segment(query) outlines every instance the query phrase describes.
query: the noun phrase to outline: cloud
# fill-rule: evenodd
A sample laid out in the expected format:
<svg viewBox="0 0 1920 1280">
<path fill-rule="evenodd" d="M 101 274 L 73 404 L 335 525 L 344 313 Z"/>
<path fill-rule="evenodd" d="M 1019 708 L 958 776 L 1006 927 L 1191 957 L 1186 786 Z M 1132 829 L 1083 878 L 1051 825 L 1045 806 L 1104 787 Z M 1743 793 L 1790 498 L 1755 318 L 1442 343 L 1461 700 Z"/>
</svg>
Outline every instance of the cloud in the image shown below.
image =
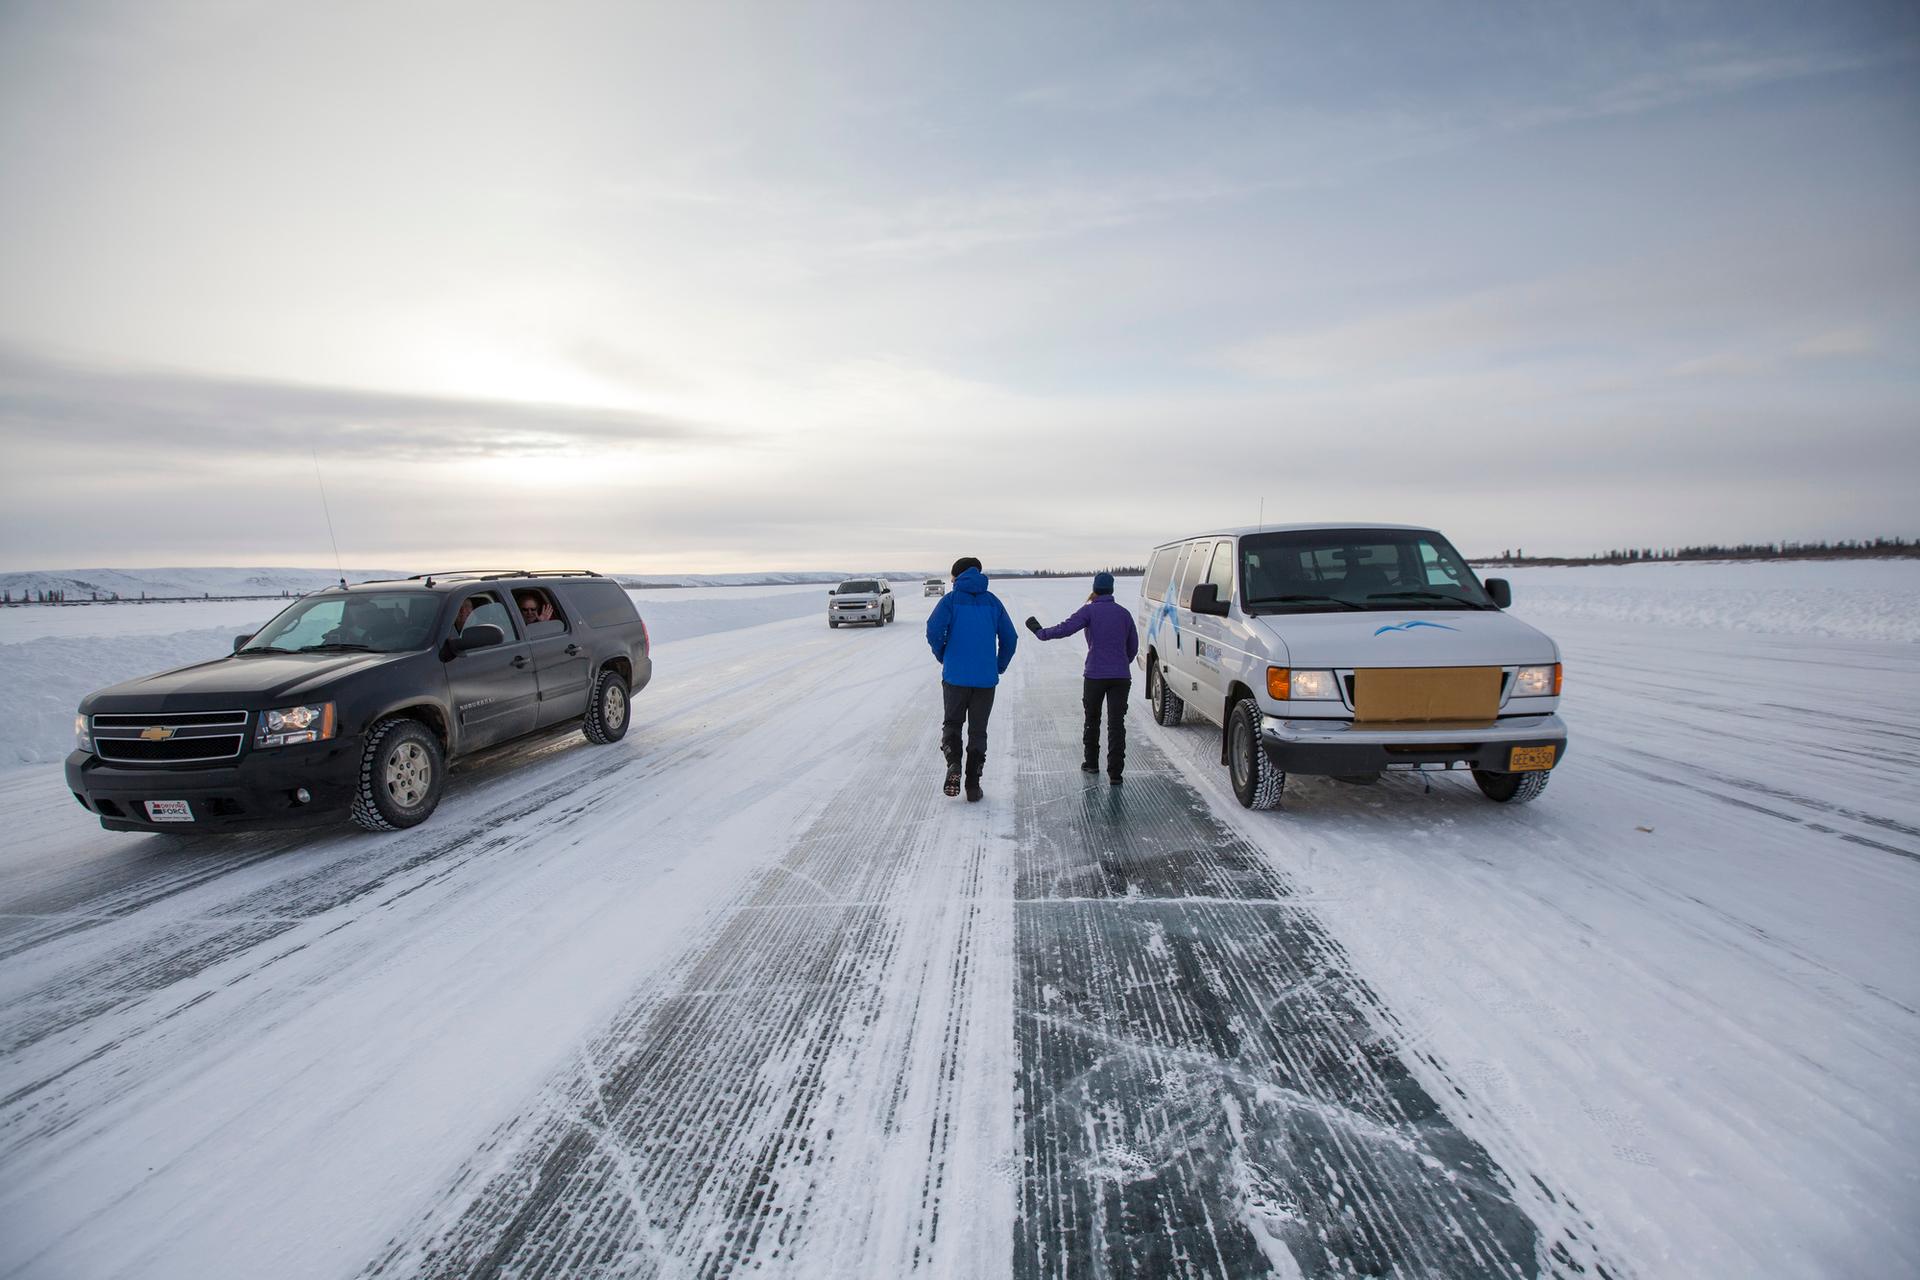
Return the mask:
<svg viewBox="0 0 1920 1280">
<path fill-rule="evenodd" d="M 148 448 L 160 444 L 188 445 L 208 458 L 231 459 L 305 451 L 316 444 L 365 459 L 443 460 L 544 455 L 584 449 L 676 449 L 697 445 L 733 445 L 745 441 L 738 432 L 662 415 L 564 406 L 464 399 L 166 372 L 97 369 L 49 361 L 0 345 L 0 430 L 13 445 L 83 441 L 95 449 Z"/>
<path fill-rule="evenodd" d="M 1878 337 L 1873 330 L 1863 325 L 1826 332 L 1807 339 L 1794 348 L 1794 355 L 1808 359 L 1820 359 L 1872 354 L 1879 349 Z"/>
</svg>

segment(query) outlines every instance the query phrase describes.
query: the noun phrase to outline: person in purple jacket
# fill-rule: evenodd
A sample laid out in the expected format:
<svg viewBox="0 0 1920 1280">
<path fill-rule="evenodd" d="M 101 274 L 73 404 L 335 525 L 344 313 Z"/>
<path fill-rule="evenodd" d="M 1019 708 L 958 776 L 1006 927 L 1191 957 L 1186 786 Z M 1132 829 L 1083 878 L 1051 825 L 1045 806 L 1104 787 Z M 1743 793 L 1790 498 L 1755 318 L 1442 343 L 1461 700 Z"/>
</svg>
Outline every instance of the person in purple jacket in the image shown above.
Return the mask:
<svg viewBox="0 0 1920 1280">
<path fill-rule="evenodd" d="M 1106 710 L 1108 729 L 1107 773 L 1110 785 L 1122 784 L 1125 758 L 1125 710 L 1131 686 L 1130 671 L 1139 649 L 1137 630 L 1131 612 L 1113 599 L 1114 579 L 1109 572 L 1096 573 L 1088 603 L 1058 625 L 1043 628 L 1035 617 L 1026 618 L 1026 626 L 1042 641 L 1060 639 L 1085 630 L 1087 647 L 1083 691 L 1084 723 L 1082 771 L 1098 772 L 1098 753 L 1103 703 Z"/>
</svg>

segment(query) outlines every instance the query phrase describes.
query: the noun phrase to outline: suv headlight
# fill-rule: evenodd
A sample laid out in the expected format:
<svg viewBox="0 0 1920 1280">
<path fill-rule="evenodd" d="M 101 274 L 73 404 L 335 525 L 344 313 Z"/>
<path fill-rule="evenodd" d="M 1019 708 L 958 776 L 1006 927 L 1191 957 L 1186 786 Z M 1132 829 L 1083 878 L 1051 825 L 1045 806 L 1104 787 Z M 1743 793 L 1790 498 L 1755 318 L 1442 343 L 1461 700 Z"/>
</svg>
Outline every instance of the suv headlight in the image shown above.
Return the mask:
<svg viewBox="0 0 1920 1280">
<path fill-rule="evenodd" d="M 84 751 L 91 752 L 93 748 L 88 718 L 85 714 L 75 714 L 74 729 L 77 749 Z"/>
<path fill-rule="evenodd" d="M 331 702 L 292 706 L 258 713 L 253 746 L 260 748 L 316 742 L 333 738 L 336 728 L 335 705 Z"/>
<path fill-rule="evenodd" d="M 1513 696 L 1559 696 L 1562 685 L 1562 664 L 1521 666 L 1516 673 L 1513 689 Z"/>
</svg>

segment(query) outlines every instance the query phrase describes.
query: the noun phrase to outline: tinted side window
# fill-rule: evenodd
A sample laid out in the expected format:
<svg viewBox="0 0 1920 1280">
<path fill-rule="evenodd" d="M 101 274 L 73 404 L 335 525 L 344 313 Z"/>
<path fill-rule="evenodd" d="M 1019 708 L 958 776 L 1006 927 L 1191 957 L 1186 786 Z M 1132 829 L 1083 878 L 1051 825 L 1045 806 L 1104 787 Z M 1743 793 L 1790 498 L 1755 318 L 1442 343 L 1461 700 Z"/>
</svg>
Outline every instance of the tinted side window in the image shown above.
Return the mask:
<svg viewBox="0 0 1920 1280">
<path fill-rule="evenodd" d="M 618 584 L 610 581 L 584 581 L 555 584 L 574 617 L 595 628 L 615 626 L 636 620 L 638 616 L 632 600 Z"/>
<path fill-rule="evenodd" d="M 512 615 L 493 591 L 473 594 L 467 599 L 473 606 L 465 625 L 469 626 L 479 623 L 498 626 L 510 643 L 517 633 Z M 456 630 L 465 629 L 458 626 L 456 612 Z"/>
<path fill-rule="evenodd" d="M 1167 547 L 1154 552 L 1143 583 L 1143 595 L 1150 599 L 1158 600 L 1163 599 L 1173 572 L 1178 547 Z"/>
<path fill-rule="evenodd" d="M 1192 589 L 1203 579 L 1210 560 L 1210 554 L 1214 544 L 1210 540 L 1192 544 L 1191 552 L 1183 563 L 1177 597 L 1177 604 L 1183 608 L 1190 606 Z"/>
<path fill-rule="evenodd" d="M 1216 586 L 1219 601 L 1230 601 L 1232 597 L 1232 551 L 1233 543 L 1229 541 L 1222 541 L 1217 544 L 1206 580 Z"/>
</svg>

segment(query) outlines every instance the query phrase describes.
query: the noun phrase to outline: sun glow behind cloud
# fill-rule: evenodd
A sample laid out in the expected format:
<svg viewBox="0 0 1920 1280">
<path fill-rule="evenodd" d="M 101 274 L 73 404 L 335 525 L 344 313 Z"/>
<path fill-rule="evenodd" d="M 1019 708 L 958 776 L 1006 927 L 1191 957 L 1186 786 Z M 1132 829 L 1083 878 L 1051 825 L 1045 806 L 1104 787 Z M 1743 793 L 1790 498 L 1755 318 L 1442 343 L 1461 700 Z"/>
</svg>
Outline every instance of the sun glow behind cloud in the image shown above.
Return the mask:
<svg viewBox="0 0 1920 1280">
<path fill-rule="evenodd" d="M 145 5 L 11 8 L 0 18 L 0 444 L 0 547 L 14 563 L 232 561 L 236 526 L 276 561 L 314 557 L 312 531 L 258 495 L 293 492 L 317 453 L 370 561 L 516 550 L 628 568 L 678 568 L 947 561 L 956 545 L 1034 565 L 1131 558 L 1155 538 L 1248 514 L 1435 521 L 1471 549 L 1902 531 L 1918 457 L 1920 34 L 1906 9 L 1736 6 L 1569 15 L 1222 6 L 1203 15 L 1068 7 L 547 6 L 392 9 L 372 32 L 364 12 Z M 157 547 L 151 527 L 76 516 L 58 486 L 177 512 Z"/>
</svg>

